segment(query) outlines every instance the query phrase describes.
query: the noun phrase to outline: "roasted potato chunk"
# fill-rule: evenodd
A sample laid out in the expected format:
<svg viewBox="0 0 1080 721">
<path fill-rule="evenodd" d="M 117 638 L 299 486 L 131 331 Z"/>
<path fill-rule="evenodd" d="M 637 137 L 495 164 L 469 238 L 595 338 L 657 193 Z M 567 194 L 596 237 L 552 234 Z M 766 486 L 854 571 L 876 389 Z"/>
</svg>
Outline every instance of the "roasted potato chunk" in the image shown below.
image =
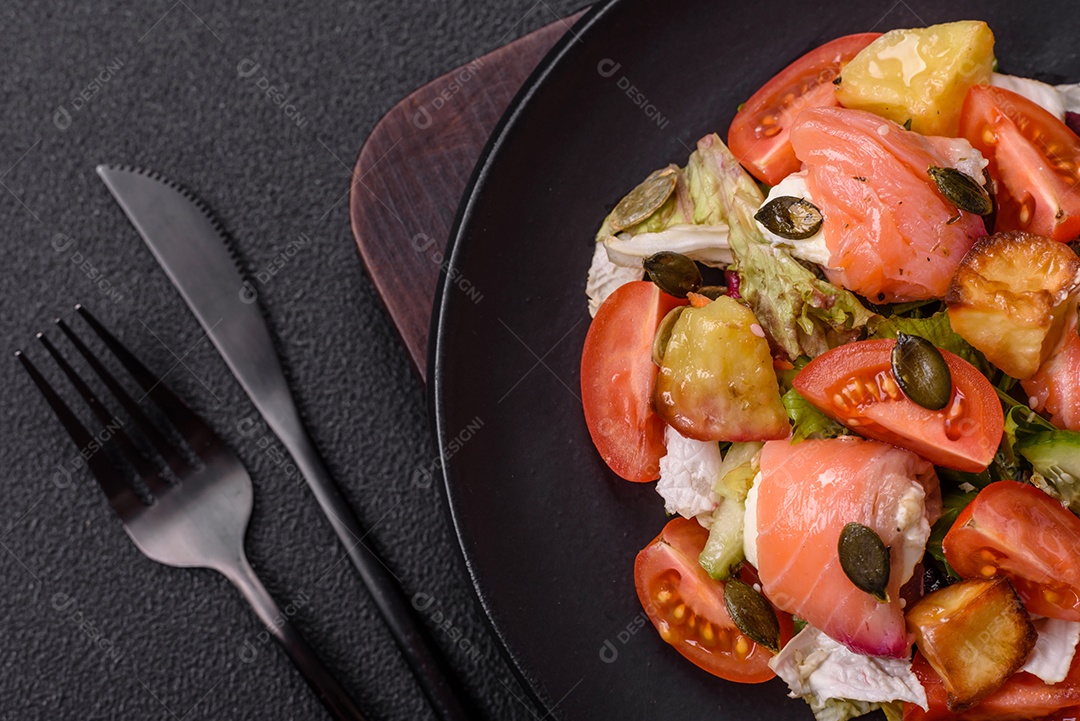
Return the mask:
<svg viewBox="0 0 1080 721">
<path fill-rule="evenodd" d="M 1080 258 L 1066 245 L 1041 236 L 1020 232 L 1002 232 L 979 240 L 965 256 L 957 270 L 946 297 L 952 328 L 987 357 L 989 361 L 1011 376 L 1022 379 L 1033 376 L 1054 347 L 1062 332 L 1069 299 L 1080 287 Z"/>
<path fill-rule="evenodd" d="M 974 85 L 990 83 L 994 53 L 994 35 L 983 21 L 960 21 L 915 29 L 898 29 L 887 32 L 862 51 L 843 69 L 836 97 L 844 107 L 867 110 L 902 124 L 909 120 L 911 129 L 922 134 L 955 136 L 958 130 L 960 109 L 968 89 Z"/>
<path fill-rule="evenodd" d="M 951 712 L 959 713 L 973 706 L 997 689 L 1023 665 L 1034 647 L 1037 633 L 1013 586 L 1006 577 L 963 581 L 927 595 L 911 607 L 906 616 L 908 628 L 914 633 L 919 650 L 942 679 L 948 692 L 947 705 Z"/>
</svg>

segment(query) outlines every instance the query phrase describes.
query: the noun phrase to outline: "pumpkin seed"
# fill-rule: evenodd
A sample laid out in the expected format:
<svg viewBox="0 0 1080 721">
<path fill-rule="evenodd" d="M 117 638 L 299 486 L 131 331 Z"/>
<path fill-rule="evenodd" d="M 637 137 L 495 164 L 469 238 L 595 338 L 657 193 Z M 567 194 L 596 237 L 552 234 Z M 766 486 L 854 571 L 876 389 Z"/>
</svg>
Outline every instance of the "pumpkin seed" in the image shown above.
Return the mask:
<svg viewBox="0 0 1080 721">
<path fill-rule="evenodd" d="M 842 569 L 856 587 L 870 594 L 883 603 L 889 602 L 887 588 L 891 571 L 891 561 L 889 551 L 875 531 L 861 524 L 855 522 L 846 524 L 840 535 L 838 543 L 838 554 Z"/>
<path fill-rule="evenodd" d="M 720 297 L 727 295 L 727 288 L 723 286 L 717 286 L 712 285 L 708 286 L 703 286 L 696 291 L 698 294 L 703 295 L 712 300 L 715 300 Z"/>
<path fill-rule="evenodd" d="M 922 337 L 900 333 L 891 354 L 892 372 L 900 388 L 908 398 L 918 405 L 930 410 L 941 410 L 947 406 L 952 396 L 952 382 L 950 369 L 940 351 L 931 343 Z"/>
<path fill-rule="evenodd" d="M 801 240 L 809 238 L 816 234 L 821 227 L 823 219 L 820 210 L 807 200 L 797 197 L 784 196 L 773 199 L 763 206 L 753 217 L 772 233 L 783 238 L 793 240 Z"/>
<path fill-rule="evenodd" d="M 665 168 L 655 171 L 623 198 L 616 206 L 610 215 L 609 224 L 613 231 L 617 232 L 636 225 L 646 220 L 662 206 L 674 192 L 677 182 L 677 166 L 671 165 Z"/>
<path fill-rule="evenodd" d="M 661 251 L 643 259 L 642 263 L 651 280 L 664 292 L 677 298 L 686 298 L 689 292 L 695 292 L 701 288 L 703 282 L 700 271 L 696 263 L 686 256 L 681 254 L 669 251 Z"/>
<path fill-rule="evenodd" d="M 661 366 L 675 325 L 681 315 L 689 306 L 684 305 L 675 307 L 664 316 L 657 328 L 652 349 L 652 360 L 655 365 Z"/>
<path fill-rule="evenodd" d="M 754 642 L 770 650 L 775 654 L 779 652 L 779 638 L 780 630 L 778 618 L 771 604 L 750 585 L 737 579 L 729 579 L 724 586 L 724 599 L 727 610 L 737 628 Z"/>
<path fill-rule="evenodd" d="M 959 209 L 976 215 L 985 216 L 990 214 L 994 208 L 992 199 L 986 188 L 970 176 L 954 168 L 945 168 L 930 166 L 928 172 L 942 194 Z"/>
</svg>

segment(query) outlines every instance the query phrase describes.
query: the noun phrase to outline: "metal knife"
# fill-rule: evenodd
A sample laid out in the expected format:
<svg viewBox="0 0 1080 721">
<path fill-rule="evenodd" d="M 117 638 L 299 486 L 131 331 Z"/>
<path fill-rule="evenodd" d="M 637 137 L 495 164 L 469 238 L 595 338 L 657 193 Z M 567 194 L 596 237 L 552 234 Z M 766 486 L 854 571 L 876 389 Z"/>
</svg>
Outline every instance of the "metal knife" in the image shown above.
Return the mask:
<svg viewBox="0 0 1080 721">
<path fill-rule="evenodd" d="M 248 283 L 243 278 L 221 227 L 213 218 L 208 208 L 188 190 L 154 172 L 128 167 L 98 165 L 97 172 L 171 280 L 265 420 L 291 454 L 373 598 L 393 636 L 436 713 L 444 721 L 461 721 L 474 717 L 466 696 L 461 692 L 392 574 L 363 540 L 366 535 L 352 509 L 345 502 L 302 423 L 288 387 L 267 326 Z"/>
</svg>

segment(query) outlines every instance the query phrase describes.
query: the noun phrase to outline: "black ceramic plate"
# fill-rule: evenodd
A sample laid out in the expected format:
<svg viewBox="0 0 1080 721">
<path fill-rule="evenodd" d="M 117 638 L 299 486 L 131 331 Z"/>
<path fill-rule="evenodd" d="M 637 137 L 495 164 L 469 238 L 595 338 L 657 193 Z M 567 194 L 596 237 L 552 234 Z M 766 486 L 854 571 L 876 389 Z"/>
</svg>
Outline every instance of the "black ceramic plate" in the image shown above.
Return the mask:
<svg viewBox="0 0 1080 721">
<path fill-rule="evenodd" d="M 684 163 L 697 138 L 713 130 L 725 134 L 738 104 L 789 62 L 825 41 L 845 34 L 971 18 L 986 19 L 995 31 L 1001 70 L 1057 82 L 1080 79 L 1080 14 L 1073 0 L 1035 3 L 910 0 L 815 2 L 788 0 L 749 2 L 622 0 L 595 10 L 566 36 L 528 82 L 490 142 L 459 215 L 449 269 L 437 307 L 431 370 L 434 419 L 443 457 L 450 508 L 477 592 L 516 668 L 553 716 L 568 719 L 813 718 L 803 703 L 786 698 L 782 682 L 743 687 L 707 676 L 664 644 L 642 614 L 633 585 L 633 558 L 665 524 L 663 505 L 652 484 L 631 484 L 610 474 L 593 449 L 579 403 L 579 358 L 588 323 L 584 287 L 596 227 L 618 199 L 652 170 L 670 162 Z"/>
</svg>

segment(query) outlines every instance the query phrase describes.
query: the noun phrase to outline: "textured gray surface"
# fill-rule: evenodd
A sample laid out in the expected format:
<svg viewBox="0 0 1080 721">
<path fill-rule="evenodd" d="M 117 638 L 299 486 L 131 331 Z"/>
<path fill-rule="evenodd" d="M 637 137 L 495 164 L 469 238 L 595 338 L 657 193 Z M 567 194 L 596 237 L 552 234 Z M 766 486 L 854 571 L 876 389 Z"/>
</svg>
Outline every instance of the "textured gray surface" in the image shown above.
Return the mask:
<svg viewBox="0 0 1080 721">
<path fill-rule="evenodd" d="M 361 267 L 349 231 L 346 197 L 351 163 L 367 131 L 396 100 L 426 80 L 576 8 L 580 0 L 494 2 L 246 3 L 203 0 L 35 3 L 3 3 L 0 87 L 0 214 L 5 256 L 0 272 L 4 300 L 0 336 L 8 354 L 21 346 L 55 377 L 33 335 L 81 301 L 216 427 L 244 459 L 256 483 L 256 505 L 247 540 L 251 560 L 282 605 L 295 601 L 297 623 L 374 719 L 425 719 L 430 713 L 307 488 L 281 465 L 279 446 L 260 423 L 247 432 L 254 410 L 92 170 L 99 161 L 148 166 L 194 189 L 222 218 L 251 274 L 263 273 L 259 291 L 299 405 L 326 459 L 386 560 L 491 719 L 534 718 L 493 643 L 471 593 L 438 491 L 422 483 L 432 458 L 423 392 Z M 64 474 L 77 454 L 10 354 L 0 366 L 0 574 L 0 719 L 64 718 L 307 719 L 325 714 L 281 652 L 259 642 L 257 621 L 225 580 L 208 571 L 173 570 L 148 561 L 130 544 L 85 470 Z"/>
</svg>

